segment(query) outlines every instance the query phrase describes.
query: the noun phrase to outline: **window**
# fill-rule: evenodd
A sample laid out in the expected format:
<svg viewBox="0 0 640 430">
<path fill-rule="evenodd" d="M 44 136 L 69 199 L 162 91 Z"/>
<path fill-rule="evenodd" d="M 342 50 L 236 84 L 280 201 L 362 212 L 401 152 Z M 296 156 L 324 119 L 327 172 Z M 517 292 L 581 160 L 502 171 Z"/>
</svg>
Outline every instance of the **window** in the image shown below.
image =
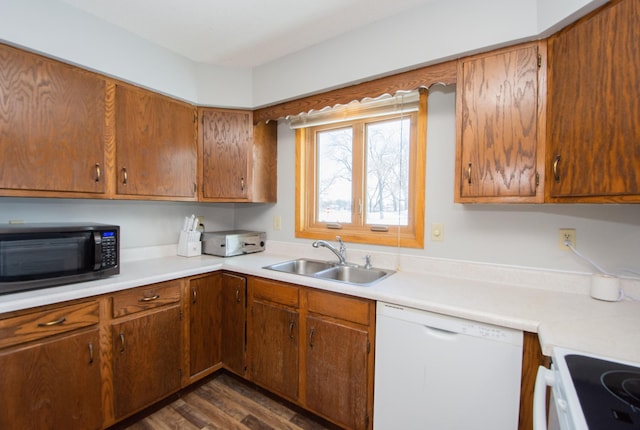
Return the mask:
<svg viewBox="0 0 640 430">
<path fill-rule="evenodd" d="M 296 143 L 297 188 L 296 193 L 296 237 L 332 240 L 339 234 L 345 241 L 383 245 L 420 248 L 424 246 L 424 202 L 426 151 L 426 91 L 414 96 L 405 96 L 367 103 L 329 114 L 324 112 L 291 123 L 297 128 Z"/>
</svg>

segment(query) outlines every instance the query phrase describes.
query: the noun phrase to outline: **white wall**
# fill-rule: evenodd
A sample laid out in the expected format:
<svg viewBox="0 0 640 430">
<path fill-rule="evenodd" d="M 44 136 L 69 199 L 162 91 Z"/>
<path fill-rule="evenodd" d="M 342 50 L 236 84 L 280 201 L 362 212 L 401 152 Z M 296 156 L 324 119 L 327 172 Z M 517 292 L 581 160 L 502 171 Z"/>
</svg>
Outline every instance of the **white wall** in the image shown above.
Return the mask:
<svg viewBox="0 0 640 430">
<path fill-rule="evenodd" d="M 333 39 L 253 69 L 229 68 L 195 63 L 67 4 L 59 0 L 0 0 L 0 41 L 38 52 L 200 105 L 243 108 L 258 107 L 395 72 L 409 69 L 516 41 L 534 38 L 560 21 L 564 24 L 607 0 L 442 0 L 430 2 L 424 6 L 349 32 Z"/>
<path fill-rule="evenodd" d="M 205 105 L 244 107 L 252 107 L 251 70 L 241 70 L 195 63 L 166 49 L 153 44 L 116 26 L 100 20 L 89 14 L 57 0 L 0 0 L 0 42 L 4 42 L 95 71 L 190 102 Z"/>
<path fill-rule="evenodd" d="M 350 249 L 380 250 L 432 257 L 571 271 L 591 272 L 592 268 L 570 252 L 558 250 L 558 228 L 577 228 L 577 249 L 609 270 L 629 266 L 640 271 L 640 205 L 566 205 L 462 205 L 453 203 L 455 148 L 455 93 L 453 88 L 433 87 L 429 97 L 427 154 L 426 221 L 427 238 L 424 250 L 387 248 L 349 244 Z M 267 239 L 311 244 L 310 240 L 294 239 L 295 147 L 295 135 L 286 122 L 280 121 L 278 131 L 278 204 L 272 205 L 237 206 L 235 214 L 236 226 L 267 231 Z M 444 223 L 444 242 L 431 242 L 428 233 L 431 223 Z M 282 217 L 282 231 L 273 231 L 273 218 L 277 215 Z"/>
<path fill-rule="evenodd" d="M 26 222 L 91 222 L 115 224 L 121 226 L 121 245 L 122 249 L 177 244 L 180 231 L 183 225 L 184 217 L 192 214 L 204 216 L 206 230 L 212 231 L 230 229 L 234 227 L 234 210 L 232 205 L 176 202 L 89 200 L 79 199 L 53 199 L 0 197 L 0 224 L 4 224 L 12 220 L 20 220 Z"/>
</svg>

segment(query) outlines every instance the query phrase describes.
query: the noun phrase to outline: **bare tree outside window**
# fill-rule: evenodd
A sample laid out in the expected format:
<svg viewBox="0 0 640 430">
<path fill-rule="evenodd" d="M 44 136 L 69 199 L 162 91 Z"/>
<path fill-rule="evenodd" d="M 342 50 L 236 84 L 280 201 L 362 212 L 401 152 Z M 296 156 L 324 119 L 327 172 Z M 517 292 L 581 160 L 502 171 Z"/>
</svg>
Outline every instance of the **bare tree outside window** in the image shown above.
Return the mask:
<svg viewBox="0 0 640 430">
<path fill-rule="evenodd" d="M 317 146 L 318 168 L 318 221 L 323 222 L 351 223 L 352 214 L 352 191 L 353 135 L 352 127 L 320 132 L 317 136 L 318 142 Z"/>
<path fill-rule="evenodd" d="M 408 204 L 409 144 L 410 119 L 395 119 L 367 125 L 367 133 L 366 184 L 367 196 L 366 224 L 401 225 L 408 225 Z"/>
</svg>

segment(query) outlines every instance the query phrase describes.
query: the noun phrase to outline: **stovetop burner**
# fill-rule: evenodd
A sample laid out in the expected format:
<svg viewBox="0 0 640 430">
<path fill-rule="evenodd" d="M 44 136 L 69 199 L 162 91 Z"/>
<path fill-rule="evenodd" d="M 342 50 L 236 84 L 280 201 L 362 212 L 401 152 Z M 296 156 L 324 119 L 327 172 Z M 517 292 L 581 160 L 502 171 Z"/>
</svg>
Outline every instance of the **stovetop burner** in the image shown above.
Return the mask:
<svg viewBox="0 0 640 430">
<path fill-rule="evenodd" d="M 601 377 L 602 383 L 609 392 L 622 401 L 627 403 L 636 411 L 640 411 L 640 372 L 624 371 L 613 371 L 605 372 Z"/>
<path fill-rule="evenodd" d="M 590 429 L 616 430 L 621 429 L 629 430 L 640 429 L 640 368 L 598 358 L 575 354 L 569 354 L 564 357 L 586 421 Z"/>
</svg>

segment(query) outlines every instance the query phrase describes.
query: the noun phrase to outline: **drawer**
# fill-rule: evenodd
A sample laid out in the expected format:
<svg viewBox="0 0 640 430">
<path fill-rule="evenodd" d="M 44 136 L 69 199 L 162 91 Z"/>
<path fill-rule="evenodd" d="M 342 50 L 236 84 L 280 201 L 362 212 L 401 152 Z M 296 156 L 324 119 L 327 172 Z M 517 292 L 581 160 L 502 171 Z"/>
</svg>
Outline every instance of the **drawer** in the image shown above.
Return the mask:
<svg viewBox="0 0 640 430">
<path fill-rule="evenodd" d="M 331 317 L 364 325 L 370 325 L 370 313 L 373 302 L 369 300 L 311 289 L 307 289 L 307 303 L 309 312 L 320 314 Z"/>
<path fill-rule="evenodd" d="M 95 301 L 45 310 L 0 320 L 0 348 L 15 345 L 90 326 L 97 324 L 99 320 L 99 304 Z"/>
<path fill-rule="evenodd" d="M 125 291 L 117 294 L 112 297 L 112 312 L 113 318 L 116 318 L 174 303 L 181 301 L 182 280 L 165 282 Z"/>
<path fill-rule="evenodd" d="M 300 303 L 299 296 L 299 287 L 293 285 L 262 279 L 254 278 L 250 278 L 250 291 L 253 298 L 260 299 L 298 308 Z"/>
</svg>

